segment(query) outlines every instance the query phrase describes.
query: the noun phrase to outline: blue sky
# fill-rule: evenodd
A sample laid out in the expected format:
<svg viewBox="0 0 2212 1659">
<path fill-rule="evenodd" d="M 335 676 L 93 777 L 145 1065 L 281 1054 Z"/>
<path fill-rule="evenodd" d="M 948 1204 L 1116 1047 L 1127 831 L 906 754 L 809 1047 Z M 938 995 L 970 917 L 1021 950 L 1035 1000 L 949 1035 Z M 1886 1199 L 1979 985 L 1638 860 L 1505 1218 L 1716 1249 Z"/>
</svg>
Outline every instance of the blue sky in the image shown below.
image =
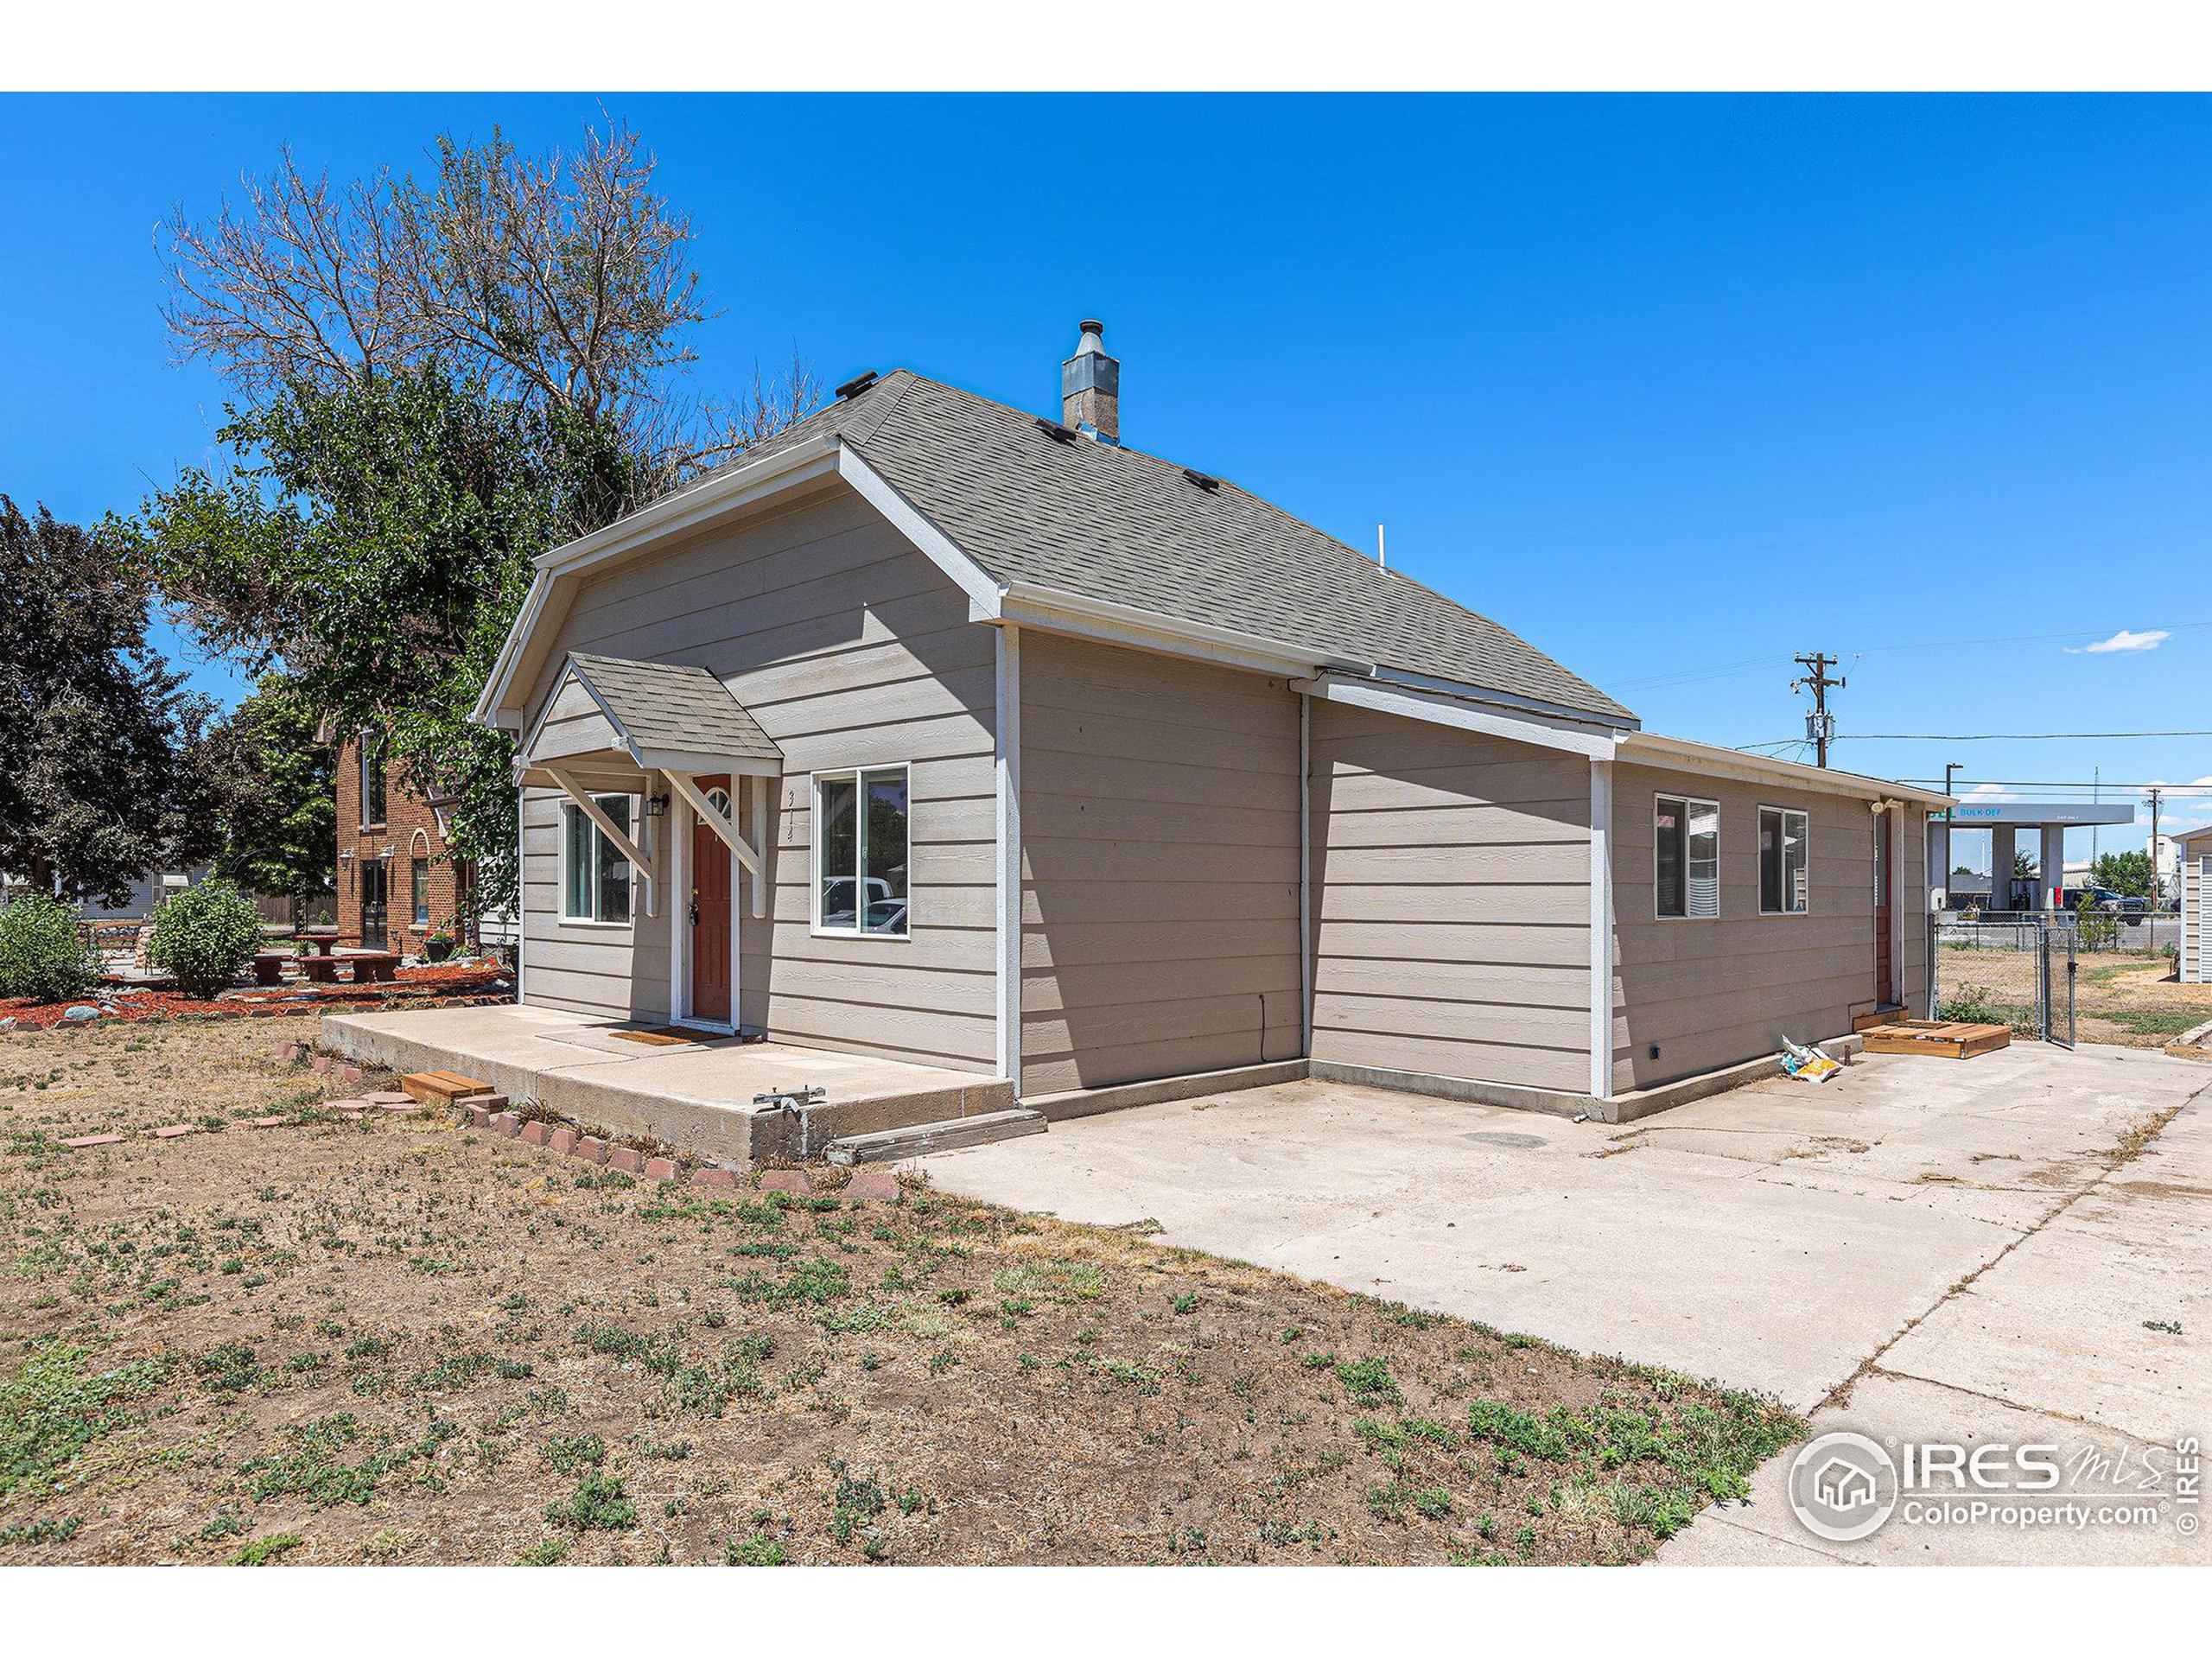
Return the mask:
<svg viewBox="0 0 2212 1659">
<path fill-rule="evenodd" d="M 569 143 L 603 105 L 641 128 L 699 232 L 696 256 L 716 318 L 699 332 L 698 389 L 719 389 L 798 348 L 830 381 L 899 364 L 1045 412 L 1080 316 L 1100 315 L 1123 366 L 1125 440 L 1232 478 L 1363 549 L 1386 522 L 1392 563 L 1503 621 L 1626 701 L 1654 730 L 1730 745 L 1771 744 L 1803 730 L 1789 657 L 1818 648 L 1843 657 L 1842 732 L 2107 731 L 2211 726 L 2212 104 L 2202 99 L 982 99 L 509 96 L 8 99 L 0 200 L 13 254 L 0 264 L 0 490 L 80 519 L 130 507 L 184 462 L 212 459 L 224 389 L 204 368 L 171 364 L 153 233 L 172 203 L 200 214 L 284 145 L 336 175 L 418 162 L 435 132 Z M 1846 741 L 1836 762 L 1885 775 L 2082 780 L 2212 778 L 2212 741 L 1941 744 Z M 2171 635 L 2149 651 L 2082 651 L 2124 630 Z"/>
</svg>

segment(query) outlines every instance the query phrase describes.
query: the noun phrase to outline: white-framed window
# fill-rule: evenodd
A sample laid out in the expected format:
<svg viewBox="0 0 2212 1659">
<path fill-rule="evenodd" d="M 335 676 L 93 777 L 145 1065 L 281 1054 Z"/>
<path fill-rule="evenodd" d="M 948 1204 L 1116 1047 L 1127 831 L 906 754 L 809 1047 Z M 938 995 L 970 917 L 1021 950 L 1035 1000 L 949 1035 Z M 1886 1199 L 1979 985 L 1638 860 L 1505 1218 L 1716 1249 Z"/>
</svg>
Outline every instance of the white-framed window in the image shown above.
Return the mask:
<svg viewBox="0 0 2212 1659">
<path fill-rule="evenodd" d="M 369 728 L 360 732 L 357 747 L 359 777 L 360 827 L 366 829 L 383 825 L 386 822 L 385 774 L 385 744 L 381 734 Z"/>
<path fill-rule="evenodd" d="M 813 931 L 820 935 L 906 938 L 909 934 L 910 770 L 903 765 L 818 772 L 813 777 Z"/>
<path fill-rule="evenodd" d="M 562 802 L 562 917 L 566 922 L 626 925 L 631 920 L 632 864 L 573 800 Z M 626 794 L 594 797 L 596 805 L 626 835 L 632 834 L 632 798 Z"/>
<path fill-rule="evenodd" d="M 414 926 L 418 930 L 429 927 L 430 917 L 429 876 L 429 859 L 418 854 L 410 860 L 411 895 L 411 910 Z"/>
<path fill-rule="evenodd" d="M 1658 794 L 1654 806 L 1655 910 L 1658 918 L 1712 918 L 1719 916 L 1719 810 L 1717 802 Z"/>
<path fill-rule="evenodd" d="M 1759 808 L 1759 890 L 1762 914 L 1803 914 L 1808 911 L 1809 819 L 1803 810 L 1764 806 Z"/>
</svg>

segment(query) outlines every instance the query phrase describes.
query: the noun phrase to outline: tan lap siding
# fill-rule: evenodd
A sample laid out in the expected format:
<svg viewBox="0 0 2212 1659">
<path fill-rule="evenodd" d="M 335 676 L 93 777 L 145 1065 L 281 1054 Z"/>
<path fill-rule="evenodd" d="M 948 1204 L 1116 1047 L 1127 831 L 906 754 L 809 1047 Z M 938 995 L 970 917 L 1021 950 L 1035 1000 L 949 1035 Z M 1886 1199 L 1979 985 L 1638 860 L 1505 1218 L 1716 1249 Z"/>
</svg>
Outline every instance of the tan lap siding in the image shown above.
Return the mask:
<svg viewBox="0 0 2212 1659">
<path fill-rule="evenodd" d="M 645 883 L 632 880 L 632 921 L 627 925 L 573 924 L 561 918 L 561 794 L 551 790 L 524 791 L 522 881 L 528 925 L 523 956 L 527 1002 L 613 1019 L 664 1020 L 670 1015 L 668 905 L 664 895 L 661 916 L 646 917 Z M 656 825 L 645 833 L 663 834 Z"/>
<path fill-rule="evenodd" d="M 1283 680 L 1025 632 L 1022 639 L 1023 1093 L 1035 1095 L 1298 1057 L 1302 1034 L 1298 956 L 1297 699 Z"/>
<path fill-rule="evenodd" d="M 768 917 L 753 919 L 750 879 L 738 882 L 741 1021 L 775 1039 L 982 1071 L 995 1070 L 994 765 L 995 679 L 992 630 L 969 622 L 966 598 L 856 495 L 834 486 L 790 509 L 600 578 L 582 593 L 561 636 L 561 655 L 573 650 L 705 666 L 722 678 L 785 753 L 787 772 L 775 789 Z M 813 771 L 894 763 L 910 765 L 912 935 L 905 940 L 815 938 L 810 931 L 810 794 Z M 668 934 L 660 930 L 657 970 L 635 952 L 639 971 L 668 980 Z M 629 972 L 619 951 L 601 952 L 606 975 Z M 582 988 L 555 980 L 556 995 Z"/>
<path fill-rule="evenodd" d="M 1312 874 L 1315 919 L 1315 1059 L 1583 1093 L 1590 1083 L 1589 762 L 1580 757 L 1319 701 L 1312 709 Z"/>
<path fill-rule="evenodd" d="M 1646 1087 L 1778 1052 L 1783 1036 L 1811 1043 L 1849 1031 L 1853 1008 L 1872 1007 L 1875 994 L 1872 814 L 1866 801 L 1617 764 L 1613 777 L 1617 994 L 1614 1081 L 1617 1090 Z M 1719 802 L 1720 916 L 1711 919 L 1658 919 L 1654 914 L 1654 797 L 1661 793 Z M 1763 804 L 1807 812 L 1811 843 L 1808 912 L 1769 917 L 1759 912 L 1758 812 Z M 1913 987 L 1911 938 L 1920 921 L 1907 905 L 1893 920 L 1905 932 L 1907 992 Z M 1924 854 L 1913 851 L 1913 831 L 1900 823 L 1897 849 L 1909 868 L 1924 868 Z"/>
</svg>

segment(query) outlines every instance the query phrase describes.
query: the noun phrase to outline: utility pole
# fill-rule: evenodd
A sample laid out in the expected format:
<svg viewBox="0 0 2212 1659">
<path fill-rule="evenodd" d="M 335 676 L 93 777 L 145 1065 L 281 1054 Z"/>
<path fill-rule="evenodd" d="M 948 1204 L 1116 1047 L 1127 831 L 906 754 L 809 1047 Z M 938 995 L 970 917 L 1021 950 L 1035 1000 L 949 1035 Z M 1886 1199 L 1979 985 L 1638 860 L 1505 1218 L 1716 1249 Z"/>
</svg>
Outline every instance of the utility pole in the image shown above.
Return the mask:
<svg viewBox="0 0 2212 1659">
<path fill-rule="evenodd" d="M 1845 677 L 1830 677 L 1826 671 L 1836 665 L 1840 659 L 1818 652 L 1796 656 L 1793 660 L 1808 670 L 1808 674 L 1792 682 L 1793 691 L 1810 686 L 1815 696 L 1815 711 L 1808 718 L 1808 734 L 1816 747 L 1816 764 L 1822 768 L 1827 767 L 1829 746 L 1834 735 L 1833 721 L 1827 712 L 1826 694 L 1830 688 L 1842 689 L 1847 683 Z"/>
<path fill-rule="evenodd" d="M 1953 808 L 1948 805 L 1944 810 L 1945 831 L 1942 839 L 1943 859 L 1942 880 L 1945 910 L 1950 909 L 1952 894 L 1952 871 L 1955 860 L 1952 829 L 1955 816 Z M 1961 768 L 1961 763 L 1946 763 L 1943 792 L 1948 798 L 1954 794 L 1954 774 Z"/>
<path fill-rule="evenodd" d="M 2154 786 L 2148 791 L 2152 817 L 2150 855 L 2152 874 L 2150 904 L 2152 910 L 2156 911 L 2162 905 L 2163 893 L 2158 855 L 2159 823 L 2162 790 Z"/>
</svg>

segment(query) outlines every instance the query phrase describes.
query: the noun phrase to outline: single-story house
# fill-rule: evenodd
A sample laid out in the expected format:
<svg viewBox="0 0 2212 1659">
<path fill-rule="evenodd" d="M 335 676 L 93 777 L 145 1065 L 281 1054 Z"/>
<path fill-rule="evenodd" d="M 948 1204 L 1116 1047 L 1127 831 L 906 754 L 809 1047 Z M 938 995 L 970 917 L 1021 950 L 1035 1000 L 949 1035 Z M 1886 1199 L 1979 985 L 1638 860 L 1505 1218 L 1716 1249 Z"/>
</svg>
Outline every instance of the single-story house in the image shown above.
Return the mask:
<svg viewBox="0 0 2212 1659">
<path fill-rule="evenodd" d="M 2212 983 L 2212 825 L 2175 836 L 2178 856 L 2180 935 L 2177 977 L 2183 982 Z"/>
<path fill-rule="evenodd" d="M 524 883 L 520 996 L 548 1009 L 750 1033 L 1012 1079 L 1025 1102 L 1145 1080 L 1306 1061 L 1316 1073 L 1608 1117 L 1616 1097 L 1842 1033 L 1878 1007 L 1926 1012 L 1926 815 L 1941 794 L 1650 734 L 1620 702 L 1502 626 L 1220 479 L 1119 443 L 1119 368 L 1091 322 L 1063 372 L 1063 419 L 1043 418 L 903 370 L 858 378 L 822 410 L 702 481 L 544 556 L 475 715 L 517 734 Z"/>
</svg>

